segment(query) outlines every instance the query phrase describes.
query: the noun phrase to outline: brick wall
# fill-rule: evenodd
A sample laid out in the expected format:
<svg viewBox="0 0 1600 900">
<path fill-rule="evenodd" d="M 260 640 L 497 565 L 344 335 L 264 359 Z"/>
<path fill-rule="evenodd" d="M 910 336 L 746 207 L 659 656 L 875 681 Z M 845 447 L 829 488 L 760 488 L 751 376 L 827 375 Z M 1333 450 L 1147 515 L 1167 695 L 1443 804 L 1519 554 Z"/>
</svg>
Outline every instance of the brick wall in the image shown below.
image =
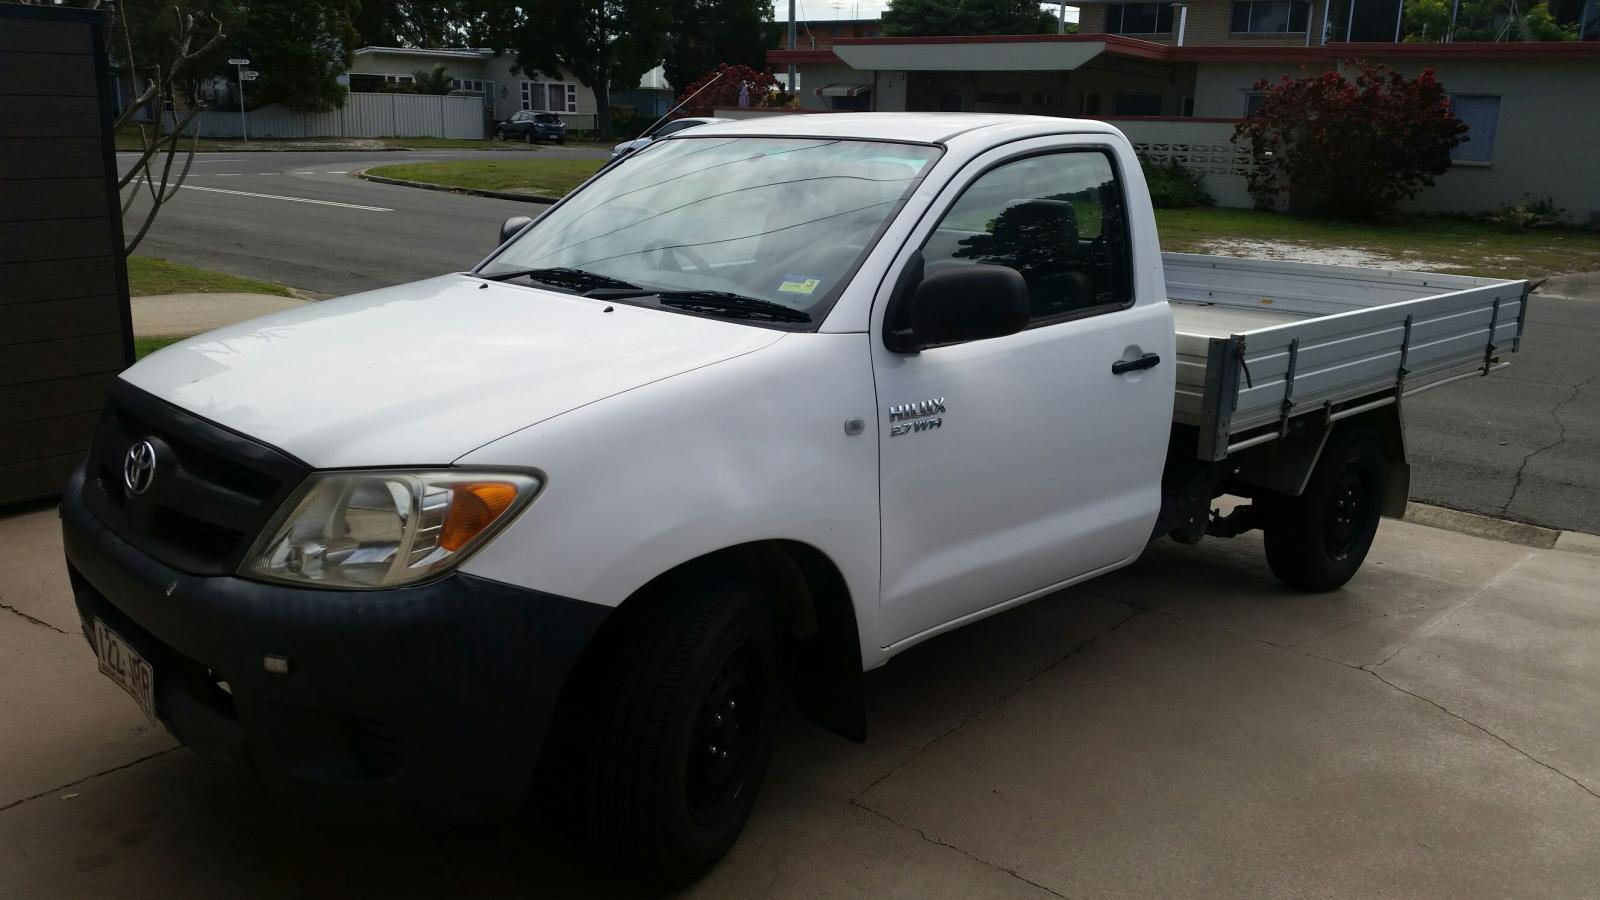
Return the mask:
<svg viewBox="0 0 1600 900">
<path fill-rule="evenodd" d="M 1184 42 L 1186 46 L 1223 46 L 1246 47 L 1302 46 L 1306 45 L 1306 34 L 1302 32 L 1286 34 L 1231 34 L 1232 0 L 1197 0 L 1190 3 Z M 1080 6 L 1079 32 L 1083 34 L 1105 33 L 1106 4 L 1095 3 Z M 1308 19 L 1312 45 L 1320 44 L 1323 12 L 1326 0 L 1314 0 Z M 1173 33 L 1148 35 L 1143 34 L 1127 36 L 1158 43 L 1175 45 L 1180 12 L 1173 10 Z"/>
</svg>

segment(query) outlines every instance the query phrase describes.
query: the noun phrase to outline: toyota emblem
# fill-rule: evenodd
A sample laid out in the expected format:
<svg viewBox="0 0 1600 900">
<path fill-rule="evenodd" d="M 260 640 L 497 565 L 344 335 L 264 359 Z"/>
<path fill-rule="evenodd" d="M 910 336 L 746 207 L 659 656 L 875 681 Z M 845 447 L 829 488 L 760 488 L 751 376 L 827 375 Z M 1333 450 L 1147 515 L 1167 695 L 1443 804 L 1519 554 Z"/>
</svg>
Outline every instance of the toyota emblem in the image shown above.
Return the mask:
<svg viewBox="0 0 1600 900">
<path fill-rule="evenodd" d="M 154 445 L 148 440 L 143 440 L 130 447 L 125 456 L 123 470 L 124 483 L 131 494 L 138 495 L 145 493 L 151 485 L 156 471 L 156 453 Z"/>
</svg>

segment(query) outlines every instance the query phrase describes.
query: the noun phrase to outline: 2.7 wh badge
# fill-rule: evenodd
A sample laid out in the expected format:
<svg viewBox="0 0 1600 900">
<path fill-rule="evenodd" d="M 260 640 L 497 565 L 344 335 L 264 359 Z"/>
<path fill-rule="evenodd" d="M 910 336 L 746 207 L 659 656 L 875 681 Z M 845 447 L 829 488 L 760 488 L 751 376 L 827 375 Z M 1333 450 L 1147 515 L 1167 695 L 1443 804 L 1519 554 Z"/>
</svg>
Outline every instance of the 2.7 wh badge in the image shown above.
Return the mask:
<svg viewBox="0 0 1600 900">
<path fill-rule="evenodd" d="M 913 432 L 919 432 L 936 429 L 942 426 L 942 417 L 946 410 L 945 397 L 903 404 L 891 405 L 888 409 L 891 426 L 890 433 L 891 437 Z"/>
</svg>

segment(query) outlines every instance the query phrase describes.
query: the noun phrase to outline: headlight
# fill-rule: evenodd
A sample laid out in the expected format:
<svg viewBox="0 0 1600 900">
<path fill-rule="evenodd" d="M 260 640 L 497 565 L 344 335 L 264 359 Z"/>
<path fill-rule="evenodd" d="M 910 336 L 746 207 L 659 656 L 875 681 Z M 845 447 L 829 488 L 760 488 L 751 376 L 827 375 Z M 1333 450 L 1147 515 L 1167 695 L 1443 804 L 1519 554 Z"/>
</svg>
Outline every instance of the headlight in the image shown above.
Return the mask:
<svg viewBox="0 0 1600 900">
<path fill-rule="evenodd" d="M 284 506 L 288 513 L 277 516 L 252 547 L 239 574 L 249 577 L 332 588 L 361 589 L 393 587 L 422 580 L 452 567 L 483 542 L 536 493 L 542 482 L 532 475 L 467 471 L 421 472 L 387 471 L 313 475 Z"/>
</svg>

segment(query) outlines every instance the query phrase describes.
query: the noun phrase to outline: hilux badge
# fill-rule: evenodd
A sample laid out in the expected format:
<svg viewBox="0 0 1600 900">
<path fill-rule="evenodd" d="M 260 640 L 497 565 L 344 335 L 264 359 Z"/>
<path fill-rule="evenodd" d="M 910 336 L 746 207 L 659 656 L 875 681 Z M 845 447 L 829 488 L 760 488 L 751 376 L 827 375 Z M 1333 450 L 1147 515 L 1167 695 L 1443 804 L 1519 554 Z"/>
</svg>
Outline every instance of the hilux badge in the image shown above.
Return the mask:
<svg viewBox="0 0 1600 900">
<path fill-rule="evenodd" d="M 143 440 L 131 446 L 125 455 L 123 471 L 124 483 L 128 490 L 135 495 L 143 494 L 150 486 L 154 478 L 156 467 L 156 454 L 154 446 L 149 440 Z"/>
<path fill-rule="evenodd" d="M 891 405 L 888 409 L 891 424 L 890 431 L 891 437 L 913 432 L 920 432 L 939 428 L 942 424 L 943 415 L 946 411 L 945 398 L 941 397 L 933 399 L 903 404 Z"/>
</svg>

